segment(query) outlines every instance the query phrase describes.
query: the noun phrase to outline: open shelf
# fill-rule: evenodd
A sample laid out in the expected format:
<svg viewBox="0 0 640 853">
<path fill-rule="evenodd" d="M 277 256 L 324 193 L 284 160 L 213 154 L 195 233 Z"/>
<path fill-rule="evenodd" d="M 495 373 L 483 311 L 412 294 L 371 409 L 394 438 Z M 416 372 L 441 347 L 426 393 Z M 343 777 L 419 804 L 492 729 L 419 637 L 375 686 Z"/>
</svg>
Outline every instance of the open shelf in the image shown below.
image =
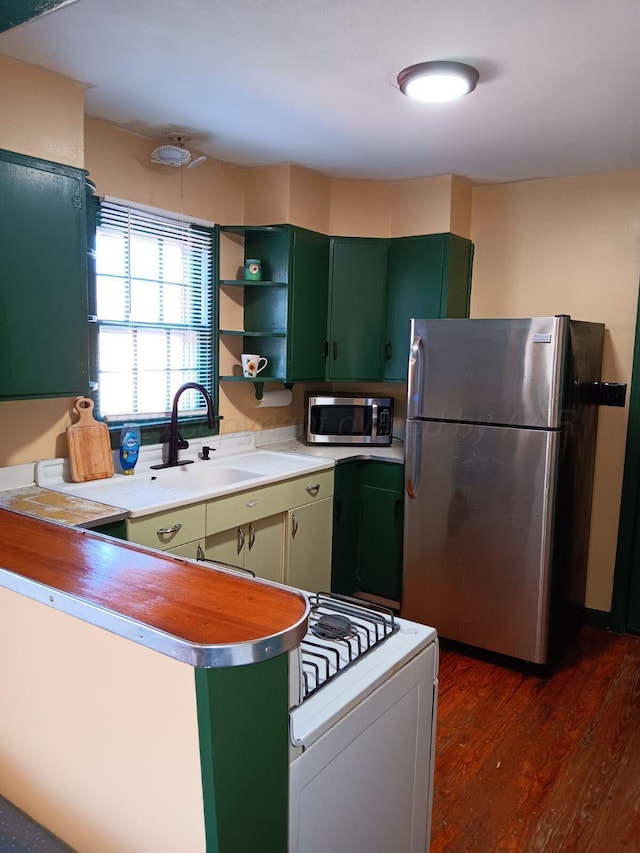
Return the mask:
<svg viewBox="0 0 640 853">
<path fill-rule="evenodd" d="M 264 331 L 252 331 L 232 330 L 220 329 L 218 334 L 223 335 L 245 337 L 268 338 L 286 338 L 286 332 Z"/>
<path fill-rule="evenodd" d="M 250 280 L 238 279 L 240 280 L 220 280 L 219 284 L 222 286 L 243 287 L 287 287 L 287 283 L 278 281 Z"/>
</svg>

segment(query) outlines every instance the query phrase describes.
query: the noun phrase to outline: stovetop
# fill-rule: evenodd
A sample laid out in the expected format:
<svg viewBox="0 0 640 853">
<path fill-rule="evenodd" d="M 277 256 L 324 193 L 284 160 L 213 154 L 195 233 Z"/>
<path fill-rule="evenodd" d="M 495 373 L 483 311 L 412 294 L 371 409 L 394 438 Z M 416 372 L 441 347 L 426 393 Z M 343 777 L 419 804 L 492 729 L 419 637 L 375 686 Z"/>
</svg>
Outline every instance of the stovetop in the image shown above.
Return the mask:
<svg viewBox="0 0 640 853">
<path fill-rule="evenodd" d="M 336 594 L 319 593 L 309 596 L 310 607 L 309 630 L 300 646 L 302 669 L 302 686 L 301 697 L 303 701 L 356 662 L 397 631 L 399 627 L 391 610 L 366 602 L 360 602 Z"/>
<path fill-rule="evenodd" d="M 299 647 L 290 653 L 290 738 L 293 748 L 306 748 L 383 684 L 409 661 L 432 644 L 436 644 L 434 679 L 437 674 L 437 634 L 434 628 L 396 617 L 391 610 L 369 602 L 326 593 L 309 594 L 305 592 L 311 607 L 308 631 Z"/>
</svg>

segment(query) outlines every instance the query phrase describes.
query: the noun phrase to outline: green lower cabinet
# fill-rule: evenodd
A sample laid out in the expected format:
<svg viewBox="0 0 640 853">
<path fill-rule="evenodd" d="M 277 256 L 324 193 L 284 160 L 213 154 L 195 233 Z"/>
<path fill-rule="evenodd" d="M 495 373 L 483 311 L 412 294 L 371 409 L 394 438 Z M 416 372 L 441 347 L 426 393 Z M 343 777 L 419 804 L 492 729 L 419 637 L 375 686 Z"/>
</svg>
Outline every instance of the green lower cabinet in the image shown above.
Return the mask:
<svg viewBox="0 0 640 853">
<path fill-rule="evenodd" d="M 94 528 L 95 532 L 101 533 L 123 540 L 127 541 L 127 528 L 125 519 L 120 521 L 110 522 Z"/>
<path fill-rule="evenodd" d="M 332 561 L 332 591 L 348 595 L 360 592 L 397 602 L 400 601 L 402 582 L 403 515 L 404 465 L 386 462 L 353 462 L 336 466 L 335 474 L 334 505 L 334 527 Z"/>
<path fill-rule="evenodd" d="M 336 465 L 334 476 L 334 491 L 332 552 L 331 569 L 331 592 L 352 596 L 358 590 L 358 540 L 359 518 L 360 476 L 361 463 L 351 462 Z"/>
<path fill-rule="evenodd" d="M 403 516 L 403 492 L 364 485 L 361 494 L 360 541 L 360 591 L 400 602 L 402 575 Z"/>
<path fill-rule="evenodd" d="M 287 849 L 288 819 L 288 654 L 253 665 L 214 669 L 195 669 L 195 678 L 207 853 L 284 853 Z"/>
</svg>

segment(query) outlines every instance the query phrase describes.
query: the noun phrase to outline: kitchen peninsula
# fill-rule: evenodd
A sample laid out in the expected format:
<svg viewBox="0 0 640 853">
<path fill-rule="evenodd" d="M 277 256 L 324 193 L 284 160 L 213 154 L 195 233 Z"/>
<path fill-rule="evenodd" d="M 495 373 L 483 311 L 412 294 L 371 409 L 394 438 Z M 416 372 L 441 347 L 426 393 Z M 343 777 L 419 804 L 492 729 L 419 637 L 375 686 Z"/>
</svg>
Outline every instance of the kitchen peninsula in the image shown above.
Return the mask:
<svg viewBox="0 0 640 853">
<path fill-rule="evenodd" d="M 8 798 L 76 849 L 123 850 L 254 850 L 257 837 L 263 849 L 286 850 L 288 741 L 287 730 L 288 651 L 296 646 L 306 631 L 308 604 L 298 592 L 174 558 L 100 535 L 0 509 L 0 595 L 4 617 L 1 628 L 3 713 L 0 728 L 4 790 Z"/>
</svg>

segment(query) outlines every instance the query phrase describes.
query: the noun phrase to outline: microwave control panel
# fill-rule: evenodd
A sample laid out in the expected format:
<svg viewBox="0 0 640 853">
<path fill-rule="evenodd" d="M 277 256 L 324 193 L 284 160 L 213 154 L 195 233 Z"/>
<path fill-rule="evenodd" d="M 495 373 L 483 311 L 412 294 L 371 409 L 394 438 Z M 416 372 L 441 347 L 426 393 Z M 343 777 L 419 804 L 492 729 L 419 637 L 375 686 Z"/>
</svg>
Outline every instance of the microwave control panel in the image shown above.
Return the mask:
<svg viewBox="0 0 640 853">
<path fill-rule="evenodd" d="M 391 436 L 393 420 L 393 415 L 391 407 L 381 406 L 378 410 L 377 435 L 382 436 Z"/>
</svg>

